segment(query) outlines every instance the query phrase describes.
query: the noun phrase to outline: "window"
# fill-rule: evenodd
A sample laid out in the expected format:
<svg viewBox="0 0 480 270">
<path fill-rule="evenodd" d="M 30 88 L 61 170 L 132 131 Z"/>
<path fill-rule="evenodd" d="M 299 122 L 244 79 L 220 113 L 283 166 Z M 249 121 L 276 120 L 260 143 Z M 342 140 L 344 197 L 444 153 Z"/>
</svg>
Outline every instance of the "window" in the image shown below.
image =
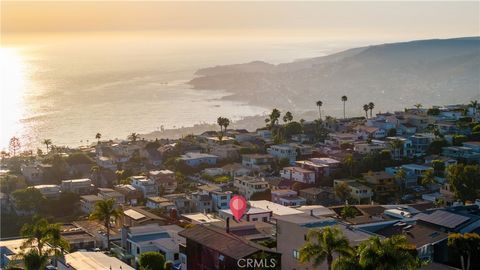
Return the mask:
<svg viewBox="0 0 480 270">
<path fill-rule="evenodd" d="M 293 256 L 297 261 L 299 259 L 299 255 L 300 255 L 298 250 L 293 250 Z"/>
<path fill-rule="evenodd" d="M 258 218 L 252 218 L 252 221 L 258 221 Z"/>
<path fill-rule="evenodd" d="M 179 258 L 179 253 L 174 253 L 174 260 L 178 260 Z"/>
</svg>

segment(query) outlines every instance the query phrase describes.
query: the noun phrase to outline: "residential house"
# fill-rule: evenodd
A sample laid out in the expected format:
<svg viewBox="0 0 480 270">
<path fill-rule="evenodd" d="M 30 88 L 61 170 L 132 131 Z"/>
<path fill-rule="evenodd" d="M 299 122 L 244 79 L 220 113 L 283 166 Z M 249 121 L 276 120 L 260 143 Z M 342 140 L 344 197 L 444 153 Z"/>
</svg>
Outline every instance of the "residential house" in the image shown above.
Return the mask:
<svg viewBox="0 0 480 270">
<path fill-rule="evenodd" d="M 362 176 L 367 185 L 371 187 L 373 192 L 375 202 L 382 202 L 391 201 L 397 194 L 399 190 L 399 186 L 395 183 L 395 175 L 389 174 L 383 171 L 379 171 L 377 172 L 373 172 L 363 173 Z"/>
<path fill-rule="evenodd" d="M 122 227 L 122 238 L 121 243 L 126 252 L 134 257 L 137 264 L 138 264 L 140 254 L 147 252 L 157 252 L 163 255 L 167 261 L 171 261 L 175 264 L 180 264 L 180 256 L 179 245 L 185 245 L 185 238 L 177 234 L 184 229 L 176 225 L 169 225 L 161 226 L 158 224 L 148 224 L 139 226 L 127 227 Z"/>
<path fill-rule="evenodd" d="M 373 195 L 373 191 L 370 187 L 360 183 L 356 180 L 346 179 L 335 179 L 334 182 L 334 188 L 335 188 L 341 183 L 345 183 L 347 184 L 349 189 L 350 189 L 350 196 L 352 199 L 360 204 L 363 201 L 370 201 Z"/>
<path fill-rule="evenodd" d="M 115 186 L 114 189 L 120 193 L 125 197 L 125 202 L 128 204 L 132 205 L 136 205 L 138 202 L 143 196 L 143 194 L 141 190 L 137 189 L 131 185 L 129 184 L 121 184 Z"/>
<path fill-rule="evenodd" d="M 179 160 L 181 160 L 185 162 L 185 164 L 191 167 L 197 167 L 201 165 L 214 165 L 218 162 L 216 161 L 220 158 L 218 156 L 209 154 L 192 152 L 188 152 L 185 154 L 180 156 Z"/>
<path fill-rule="evenodd" d="M 269 189 L 269 185 L 267 181 L 266 181 L 262 178 L 247 176 L 239 176 L 241 177 L 236 177 L 234 180 L 234 187 L 238 189 L 239 193 L 244 196 L 248 201 L 252 195 L 256 193 L 263 192 Z"/>
<path fill-rule="evenodd" d="M 278 189 L 271 192 L 271 198 L 272 202 L 280 204 L 286 206 L 298 206 L 305 205 L 306 203 L 306 199 L 298 196 L 296 191 L 288 189 Z"/>
<path fill-rule="evenodd" d="M 197 212 L 199 213 L 183 214 L 181 215 L 183 219 L 187 220 L 189 223 L 194 224 L 200 224 L 217 223 L 222 222 L 222 219 L 220 219 L 216 216 L 212 214 Z"/>
<path fill-rule="evenodd" d="M 316 179 L 316 175 L 314 171 L 309 170 L 299 167 L 286 167 L 281 170 L 280 171 L 280 175 L 282 178 L 290 180 L 304 183 L 309 184 L 314 184 Z"/>
<path fill-rule="evenodd" d="M 263 260 L 259 268 L 281 269 L 280 261 L 281 255 L 259 245 L 255 245 L 250 242 L 230 233 L 228 224 L 226 230 L 212 226 L 207 226 L 197 225 L 180 232 L 179 235 L 186 238 L 186 245 L 183 249 L 187 259 L 187 269 L 207 269 L 224 270 L 237 269 L 240 267 L 251 268 L 246 266 L 247 259 L 255 258 L 262 254 L 262 256 L 267 256 L 273 260 Z"/>
<path fill-rule="evenodd" d="M 189 197 L 184 193 L 178 193 L 176 194 L 172 194 L 164 195 L 163 197 L 169 200 L 175 204 L 175 208 L 178 214 L 190 213 L 194 210 L 195 206 L 192 201 L 190 197 Z"/>
<path fill-rule="evenodd" d="M 103 199 L 105 200 L 112 199 L 116 202 L 116 204 L 122 205 L 125 204 L 125 195 L 113 189 L 107 188 L 98 188 L 98 196 Z"/>
<path fill-rule="evenodd" d="M 158 194 L 158 189 L 156 184 L 153 180 L 148 178 L 145 176 L 132 176 L 131 178 L 130 176 L 131 184 L 132 186 L 137 189 L 141 191 L 143 195 L 143 197 L 157 196 Z"/>
<path fill-rule="evenodd" d="M 270 210 L 261 209 L 261 208 L 250 207 L 246 212 L 242 215 L 241 220 L 250 221 L 258 221 L 269 222 L 272 216 L 272 211 Z M 234 220 L 234 216 L 231 210 L 229 209 L 220 209 L 218 213 L 221 218 L 225 220 L 229 217 L 232 221 Z"/>
<path fill-rule="evenodd" d="M 282 269 L 315 269 L 310 263 L 304 264 L 299 261 L 300 255 L 300 250 L 306 242 L 306 236 L 311 229 L 320 229 L 331 226 L 335 226 L 342 231 L 345 236 L 349 241 L 351 245 L 356 246 L 361 242 L 367 239 L 372 235 L 360 230 L 355 230 L 342 224 L 338 223 L 335 219 L 318 216 L 301 212 L 298 214 L 294 214 L 278 216 L 276 217 L 277 247 L 276 251 L 282 254 L 281 261 Z M 327 269 L 326 260 L 317 269 Z"/>
<path fill-rule="evenodd" d="M 94 237 L 82 228 L 72 223 L 61 224 L 61 238 L 66 241 L 69 245 L 70 252 L 76 251 L 82 249 L 89 249 L 91 250 L 98 247 L 97 241 L 95 237 Z"/>
<path fill-rule="evenodd" d="M 170 211 L 175 209 L 175 204 L 167 198 L 156 196 L 153 197 L 147 197 L 146 207 L 150 208 L 151 209 L 158 209 L 162 210 L 166 212 L 170 212 Z"/>
<path fill-rule="evenodd" d="M 83 195 L 92 194 L 94 190 L 94 186 L 91 179 L 86 178 L 84 179 L 80 179 L 62 180 L 61 182 L 61 186 L 62 192 L 69 192 L 74 193 L 79 195 Z"/>
<path fill-rule="evenodd" d="M 273 145 L 267 149 L 267 152 L 278 159 L 287 159 L 292 164 L 296 161 L 297 153 L 297 148 L 291 145 L 287 144 L 283 144 L 279 145 Z"/>
<path fill-rule="evenodd" d="M 22 164 L 20 170 L 21 170 L 21 174 L 25 177 L 26 181 L 30 183 L 36 184 L 40 183 L 45 180 L 44 177 L 45 172 L 49 169 L 51 169 L 51 165 L 49 164 L 33 163 L 35 164 Z"/>
<path fill-rule="evenodd" d="M 312 204 L 316 204 L 328 206 L 334 204 L 335 202 L 335 195 L 334 191 L 332 187 L 327 187 L 323 186 L 325 187 L 312 187 L 300 190 L 299 192 L 299 196 L 306 199 L 306 203 L 310 205 Z"/>
<path fill-rule="evenodd" d="M 104 200 L 100 197 L 96 195 L 84 195 L 80 197 L 80 208 L 84 214 L 90 214 L 94 211 L 96 203 L 101 201 Z"/>
<path fill-rule="evenodd" d="M 53 198 L 53 199 L 58 198 L 61 194 L 61 189 L 59 185 L 36 185 L 30 188 L 36 188 L 44 197 L 48 199 Z"/>
<path fill-rule="evenodd" d="M 217 156 L 220 160 L 235 160 L 240 158 L 239 147 L 233 144 L 225 144 L 223 145 L 217 145 L 213 146 L 210 150 L 210 154 Z"/>
<path fill-rule="evenodd" d="M 116 270 L 132 270 L 136 269 L 132 267 L 118 259 L 119 258 L 109 256 L 101 252 L 78 251 L 76 252 L 66 254 L 64 260 L 57 260 L 58 265 L 56 269 L 61 270 L 103 270 L 107 269 Z"/>
<path fill-rule="evenodd" d="M 247 168 L 251 169 L 254 171 L 264 171 L 269 170 L 271 169 L 271 165 L 274 161 L 274 157 L 272 155 L 266 154 L 244 154 L 246 155 L 242 155 L 242 165 Z"/>
<path fill-rule="evenodd" d="M 172 193 L 176 190 L 177 186 L 176 176 L 174 172 L 169 170 L 153 170 L 148 173 L 149 178 L 155 181 L 160 193 L 168 193 L 166 194 Z"/>
<path fill-rule="evenodd" d="M 370 138 L 371 139 L 380 139 L 385 138 L 387 134 L 387 130 L 386 130 L 382 128 L 371 126 L 363 126 L 361 125 L 354 128 L 356 135 L 359 139 L 365 140 Z"/>
<path fill-rule="evenodd" d="M 222 174 L 226 174 L 232 177 L 240 176 L 249 175 L 252 173 L 252 170 L 243 166 L 239 163 L 231 163 L 226 165 L 221 168 L 222 169 L 224 173 Z"/>
<path fill-rule="evenodd" d="M 212 198 L 207 194 L 200 192 L 195 192 L 191 194 L 191 196 L 192 202 L 196 211 L 198 212 L 211 213 L 213 210 L 213 205 Z"/>
<path fill-rule="evenodd" d="M 357 134 L 349 133 L 330 133 L 325 141 L 326 144 L 332 146 L 340 147 L 341 144 L 348 143 L 352 144 L 355 142 L 359 139 Z"/>
<path fill-rule="evenodd" d="M 137 226 L 154 223 L 162 225 L 166 224 L 168 222 L 163 218 L 158 216 L 150 212 L 146 209 L 142 207 L 129 206 L 124 208 L 122 218 L 122 225 L 129 227 L 133 226 Z"/>
<path fill-rule="evenodd" d="M 480 163 L 480 152 L 476 151 L 475 152 L 475 148 L 473 148 L 465 146 L 450 146 L 448 147 L 443 147 L 442 150 L 442 155 L 451 158 L 458 160 L 459 162 L 476 163 Z"/>
<path fill-rule="evenodd" d="M 272 139 L 272 132 L 269 130 L 257 130 L 257 135 L 262 139 L 265 141 L 271 141 Z"/>
<path fill-rule="evenodd" d="M 418 133 L 408 137 L 411 142 L 411 146 L 416 156 L 417 155 L 425 155 L 431 143 L 435 138 L 434 134 L 428 133 Z"/>
<path fill-rule="evenodd" d="M 397 181 L 403 181 L 403 183 L 398 183 L 404 185 L 404 187 L 409 188 L 413 187 L 419 184 L 418 183 L 418 182 L 426 171 L 433 170 L 433 168 L 429 166 L 420 165 L 416 164 L 405 164 L 398 167 L 389 167 L 385 168 L 386 172 L 392 175 L 396 175 L 399 170 L 402 169 L 406 172 L 406 179 L 398 179 L 397 177 Z"/>
<path fill-rule="evenodd" d="M 361 154 L 370 154 L 375 152 L 379 152 L 386 149 L 386 145 L 383 143 L 376 143 L 373 141 L 370 143 L 356 143 L 354 146 L 354 151 Z"/>
</svg>

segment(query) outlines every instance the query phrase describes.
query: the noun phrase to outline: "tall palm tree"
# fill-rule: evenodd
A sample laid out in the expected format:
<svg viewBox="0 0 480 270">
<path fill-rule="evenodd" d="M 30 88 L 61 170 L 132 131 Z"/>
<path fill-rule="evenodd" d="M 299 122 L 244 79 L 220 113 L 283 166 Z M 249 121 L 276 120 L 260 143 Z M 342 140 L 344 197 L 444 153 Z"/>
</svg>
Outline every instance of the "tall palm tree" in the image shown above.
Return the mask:
<svg viewBox="0 0 480 270">
<path fill-rule="evenodd" d="M 278 123 L 278 121 L 281 115 L 280 111 L 278 109 L 274 108 L 270 114 L 269 114 L 267 119 L 265 119 L 265 121 L 270 129 L 274 128 Z"/>
<path fill-rule="evenodd" d="M 316 102 L 316 106 L 318 107 L 319 113 L 319 118 L 320 120 L 322 119 L 321 110 L 322 105 L 323 107 L 323 102 L 319 100 L 319 101 Z"/>
<path fill-rule="evenodd" d="M 349 98 L 345 95 L 341 97 L 341 101 L 343 102 L 343 114 L 345 120 L 346 117 L 345 110 L 345 106 L 346 102 L 348 99 Z"/>
<path fill-rule="evenodd" d="M 369 108 L 368 104 L 364 104 L 363 106 L 363 110 L 364 110 L 366 115 L 366 119 L 368 119 L 368 112 Z"/>
<path fill-rule="evenodd" d="M 102 136 L 101 133 L 97 133 L 95 137 L 97 140 L 97 144 L 99 144 L 101 137 Z"/>
<path fill-rule="evenodd" d="M 50 224 L 47 220 L 43 218 L 35 217 L 32 223 L 28 223 L 24 224 L 21 230 L 21 235 L 26 238 L 21 247 L 23 249 L 36 247 L 39 256 L 47 255 L 52 252 L 57 256 L 58 254 L 59 256 L 58 249 L 68 249 L 69 247 L 68 242 L 61 238 L 60 231 L 61 233 L 60 224 Z M 46 243 L 49 243 L 51 248 L 47 248 Z"/>
<path fill-rule="evenodd" d="M 217 123 L 220 127 L 221 130 L 220 131 L 219 139 L 220 141 L 221 142 L 223 138 L 223 133 L 224 135 L 223 130 L 224 118 L 222 117 L 218 117 L 217 119 Z"/>
<path fill-rule="evenodd" d="M 291 112 L 287 111 L 284 116 L 283 119 L 283 120 L 285 123 L 290 122 L 293 120 L 293 116 Z"/>
<path fill-rule="evenodd" d="M 414 253 L 416 252 L 415 247 L 409 244 L 405 236 L 401 235 L 395 235 L 391 237 L 383 239 L 377 236 L 372 237 L 360 244 L 358 248 L 359 260 L 360 265 L 365 269 L 416 269 L 418 265 L 417 257 Z"/>
<path fill-rule="evenodd" d="M 351 178 L 353 176 L 353 172 L 355 163 L 355 160 L 352 154 L 347 154 L 344 159 L 343 162 L 344 164 L 350 168 L 350 174 Z"/>
<path fill-rule="evenodd" d="M 48 255 L 43 254 L 43 255 L 39 254 L 39 252 L 34 249 L 32 249 L 23 255 L 23 259 L 22 259 L 24 267 L 25 270 L 34 270 L 45 269 L 48 263 Z"/>
<path fill-rule="evenodd" d="M 50 152 L 49 151 L 49 147 L 52 143 L 53 142 L 49 139 L 44 139 L 42 143 L 46 146 L 46 153 Z"/>
<path fill-rule="evenodd" d="M 372 112 L 375 106 L 376 105 L 372 102 L 371 101 L 368 105 L 368 106 L 370 110 L 370 116 L 372 119 Z"/>
<path fill-rule="evenodd" d="M 128 139 L 132 141 L 133 142 L 134 142 L 139 138 L 139 134 L 134 132 L 132 133 L 128 136 Z"/>
<path fill-rule="evenodd" d="M 420 103 L 416 103 L 418 104 L 414 104 L 414 107 L 418 110 L 422 107 L 424 106 Z"/>
<path fill-rule="evenodd" d="M 407 177 L 407 175 L 406 171 L 402 168 L 400 168 L 395 174 L 395 178 L 399 180 L 400 181 L 401 193 L 403 196 L 405 185 L 405 181 Z"/>
<path fill-rule="evenodd" d="M 346 256 L 352 254 L 352 248 L 350 247 L 348 239 L 344 236 L 341 230 L 336 227 L 326 227 L 322 230 L 312 229 L 307 234 L 307 241 L 300 250 L 300 256 L 299 258 L 300 262 L 305 263 L 312 262 L 314 267 L 318 267 L 326 260 L 327 262 L 328 270 L 332 270 L 333 257 L 335 253 L 341 256 Z"/>
<path fill-rule="evenodd" d="M 227 128 L 230 124 L 230 120 L 228 118 L 224 118 L 223 125 L 225 133 L 227 130 Z"/>
<path fill-rule="evenodd" d="M 479 234 L 475 233 L 467 233 L 463 234 L 457 233 L 451 233 L 448 237 L 448 243 L 447 243 L 449 247 L 455 250 L 460 254 L 460 258 L 462 270 L 470 270 L 470 264 L 471 256 L 474 255 L 480 251 L 480 238 Z"/>
<path fill-rule="evenodd" d="M 394 153 L 394 159 L 398 160 L 400 158 L 403 146 L 404 146 L 404 142 L 402 140 L 398 139 L 394 139 L 389 142 L 390 147 L 393 149 Z"/>
<path fill-rule="evenodd" d="M 478 101 L 476 100 L 471 100 L 469 106 L 471 106 L 473 109 L 473 113 L 475 116 L 477 111 L 478 105 Z"/>
<path fill-rule="evenodd" d="M 117 220 L 121 215 L 120 210 L 116 207 L 114 199 L 109 199 L 107 200 L 103 200 L 96 203 L 94 210 L 90 216 L 90 219 L 99 221 L 104 223 L 107 231 L 106 233 L 107 237 L 107 246 L 110 250 L 110 230 L 111 228 L 110 223 L 112 219 Z"/>
</svg>

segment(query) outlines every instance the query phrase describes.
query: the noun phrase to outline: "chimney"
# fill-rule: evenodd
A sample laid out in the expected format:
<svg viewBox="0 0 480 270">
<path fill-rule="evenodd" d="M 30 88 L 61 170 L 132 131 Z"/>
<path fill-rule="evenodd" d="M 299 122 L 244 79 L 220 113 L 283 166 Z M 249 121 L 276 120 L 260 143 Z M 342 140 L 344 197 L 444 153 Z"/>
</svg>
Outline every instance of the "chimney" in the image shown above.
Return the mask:
<svg viewBox="0 0 480 270">
<path fill-rule="evenodd" d="M 310 216 L 314 217 L 312 216 L 314 216 L 313 211 L 313 209 L 311 209 L 310 212 Z"/>
<path fill-rule="evenodd" d="M 230 217 L 227 217 L 226 220 L 226 232 L 229 233 L 230 233 Z"/>
</svg>

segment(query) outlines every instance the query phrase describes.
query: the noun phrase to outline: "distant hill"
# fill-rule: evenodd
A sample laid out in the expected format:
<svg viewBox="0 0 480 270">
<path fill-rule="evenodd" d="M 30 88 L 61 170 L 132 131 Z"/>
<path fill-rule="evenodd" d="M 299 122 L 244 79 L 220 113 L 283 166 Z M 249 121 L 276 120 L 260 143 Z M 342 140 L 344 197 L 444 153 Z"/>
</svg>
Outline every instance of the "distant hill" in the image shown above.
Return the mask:
<svg viewBox="0 0 480 270">
<path fill-rule="evenodd" d="M 257 105 L 299 111 L 316 110 L 315 101 L 321 99 L 324 103 L 323 109 L 326 114 L 340 116 L 342 108 L 341 95 L 348 95 L 347 110 L 349 114 L 363 114 L 362 105 L 371 101 L 376 104 L 375 111 L 398 110 L 419 102 L 426 106 L 468 102 L 473 99 L 480 99 L 480 37 L 424 40 L 371 46 L 351 49 L 331 55 L 276 65 L 258 61 L 245 64 L 212 67 L 199 70 L 196 77 L 190 83 L 197 89 L 222 89 L 232 93 L 229 99 L 241 100 Z"/>
</svg>

